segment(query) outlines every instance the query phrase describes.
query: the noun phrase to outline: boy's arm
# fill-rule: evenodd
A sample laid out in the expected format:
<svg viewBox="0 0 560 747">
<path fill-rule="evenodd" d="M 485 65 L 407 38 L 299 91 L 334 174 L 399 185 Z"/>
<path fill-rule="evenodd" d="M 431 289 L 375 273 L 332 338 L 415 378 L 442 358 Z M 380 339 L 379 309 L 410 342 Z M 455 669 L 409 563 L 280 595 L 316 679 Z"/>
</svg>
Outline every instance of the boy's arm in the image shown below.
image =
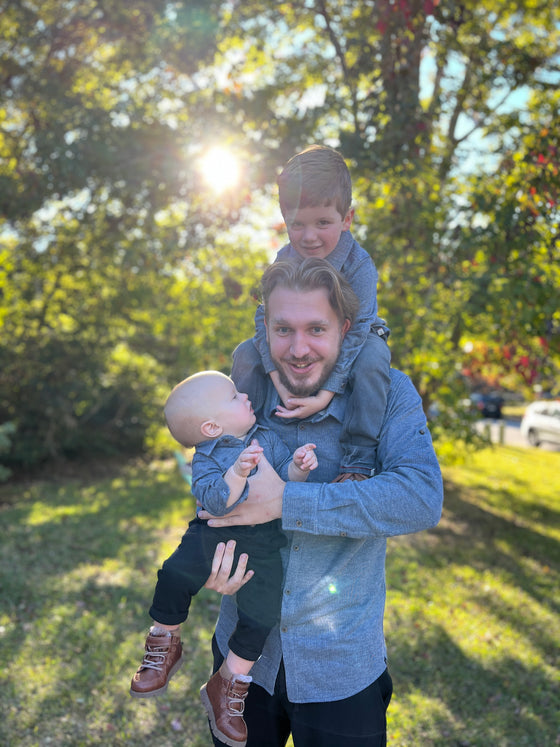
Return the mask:
<svg viewBox="0 0 560 747">
<path fill-rule="evenodd" d="M 257 465 L 263 450 L 255 438 L 250 445 L 245 449 L 241 453 L 233 464 L 229 468 L 224 475 L 224 480 L 229 488 L 230 495 L 226 503 L 226 508 L 232 507 L 241 497 L 245 489 L 247 478 L 251 472 Z"/>
<path fill-rule="evenodd" d="M 255 440 L 251 445 L 241 453 L 232 466 L 224 472 L 223 468 L 212 456 L 196 451 L 192 462 L 192 492 L 198 503 L 206 510 L 215 515 L 223 516 L 230 511 L 239 503 L 246 499 L 248 492 L 247 478 L 252 468 L 251 463 L 259 459 L 262 450 Z"/>
<path fill-rule="evenodd" d="M 350 369 L 362 347 L 371 329 L 372 325 L 381 323 L 377 315 L 377 285 L 378 275 L 376 267 L 370 257 L 364 252 L 364 258 L 356 264 L 351 273 L 344 275 L 358 297 L 360 304 L 358 315 L 352 326 L 343 339 L 339 356 L 336 364 L 328 379 L 323 386 L 324 389 L 340 394 L 344 389 Z"/>
</svg>

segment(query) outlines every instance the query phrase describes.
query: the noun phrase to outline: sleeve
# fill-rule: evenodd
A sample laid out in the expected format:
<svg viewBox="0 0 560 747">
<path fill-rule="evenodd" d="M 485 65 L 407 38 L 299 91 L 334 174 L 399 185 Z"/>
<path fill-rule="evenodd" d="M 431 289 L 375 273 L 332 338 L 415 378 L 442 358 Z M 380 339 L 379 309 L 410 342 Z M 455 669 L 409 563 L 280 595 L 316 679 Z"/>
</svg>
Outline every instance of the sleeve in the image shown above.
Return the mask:
<svg viewBox="0 0 560 747">
<path fill-rule="evenodd" d="M 261 303 L 255 313 L 255 335 L 253 339 L 256 348 L 260 355 L 265 373 L 268 374 L 276 368 L 272 361 L 266 336 L 266 329 L 264 321 L 265 318 L 264 307 Z M 275 262 L 283 260 L 288 261 L 296 261 L 292 254 L 293 250 L 290 251 L 290 245 L 288 244 L 278 251 Z"/>
<path fill-rule="evenodd" d="M 377 286 L 378 274 L 375 265 L 369 256 L 364 250 L 364 255 L 350 273 L 345 274 L 346 278 L 352 287 L 360 302 L 358 316 L 342 342 L 341 351 L 336 365 L 322 388 L 337 393 L 342 393 L 346 384 L 350 369 L 362 347 L 373 325 L 379 322 L 377 315 Z"/>
<path fill-rule="evenodd" d="M 266 329 L 264 321 L 265 316 L 264 312 L 264 308 L 262 304 L 259 304 L 255 313 L 255 329 L 254 344 L 261 358 L 264 369 L 267 375 L 276 368 L 272 361 L 266 336 Z"/>
<path fill-rule="evenodd" d="M 226 506 L 230 495 L 230 489 L 223 477 L 226 470 L 221 467 L 215 459 L 208 455 L 195 452 L 192 463 L 192 491 L 194 496 L 208 512 L 215 516 L 222 516 L 228 513 L 247 498 L 248 492 L 248 485 L 246 485 L 240 498 L 230 506 Z"/>
<path fill-rule="evenodd" d="M 351 538 L 388 537 L 416 532 L 435 526 L 440 519 L 443 501 L 443 485 L 441 473 L 423 411 L 420 398 L 409 379 L 403 375 L 401 380 L 395 384 L 380 437 L 378 452 L 379 472 L 372 478 L 358 482 L 348 481 L 340 484 L 302 483 L 288 482 L 284 490 L 282 525 L 284 531 L 293 530 L 317 535 L 346 536 Z"/>
</svg>

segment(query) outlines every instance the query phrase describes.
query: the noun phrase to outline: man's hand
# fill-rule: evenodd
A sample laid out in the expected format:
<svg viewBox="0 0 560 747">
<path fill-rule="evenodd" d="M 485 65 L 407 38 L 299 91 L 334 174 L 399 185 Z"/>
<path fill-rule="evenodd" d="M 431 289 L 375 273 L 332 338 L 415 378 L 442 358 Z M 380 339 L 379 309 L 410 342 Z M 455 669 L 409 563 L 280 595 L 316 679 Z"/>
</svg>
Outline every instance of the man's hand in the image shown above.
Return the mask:
<svg viewBox="0 0 560 747">
<path fill-rule="evenodd" d="M 322 389 L 317 394 L 309 397 L 295 397 L 291 396 L 286 400 L 284 400 L 286 407 L 277 406 L 275 415 L 281 418 L 297 418 L 301 419 L 306 418 L 326 408 L 330 403 L 335 393 Z"/>
<path fill-rule="evenodd" d="M 212 564 L 212 570 L 210 575 L 204 586 L 225 595 L 233 595 L 246 583 L 251 579 L 254 574 L 252 570 L 246 571 L 248 559 L 248 555 L 244 553 L 240 555 L 238 563 L 235 572 L 231 575 L 234 557 L 234 550 L 237 543 L 233 540 L 229 540 L 225 545 L 222 541 L 217 545 Z"/>
<path fill-rule="evenodd" d="M 238 505 L 230 512 L 223 516 L 215 517 L 204 510 L 198 514 L 201 519 L 208 519 L 208 526 L 221 527 L 243 525 L 254 525 L 268 522 L 282 517 L 282 500 L 285 483 L 279 476 L 263 454 L 260 461 L 258 469 L 256 474 L 248 479 L 249 490 L 247 499 Z"/>
</svg>

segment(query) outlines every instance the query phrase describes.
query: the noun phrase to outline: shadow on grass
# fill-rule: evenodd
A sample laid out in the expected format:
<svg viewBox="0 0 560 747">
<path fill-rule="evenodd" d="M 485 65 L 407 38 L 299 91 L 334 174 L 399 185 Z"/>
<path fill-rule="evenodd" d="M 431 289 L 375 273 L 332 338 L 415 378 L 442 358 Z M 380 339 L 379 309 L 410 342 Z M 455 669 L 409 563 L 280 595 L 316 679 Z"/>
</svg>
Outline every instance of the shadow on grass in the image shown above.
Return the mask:
<svg viewBox="0 0 560 747">
<path fill-rule="evenodd" d="M 482 665 L 464 653 L 441 627 L 433 626 L 413 643 L 402 640 L 391 641 L 391 648 L 395 650 L 390 663 L 396 694 L 400 701 L 414 700 L 415 693 L 420 692 L 425 695 L 430 703 L 439 702 L 445 706 L 428 714 L 420 712 L 415 718 L 412 728 L 415 733 L 413 744 L 466 747 L 470 745 L 537 745 L 547 747 L 556 744 L 558 724 L 554 725 L 554 716 L 558 693 L 542 670 L 520 665 L 518 660 L 507 657 Z"/>
</svg>

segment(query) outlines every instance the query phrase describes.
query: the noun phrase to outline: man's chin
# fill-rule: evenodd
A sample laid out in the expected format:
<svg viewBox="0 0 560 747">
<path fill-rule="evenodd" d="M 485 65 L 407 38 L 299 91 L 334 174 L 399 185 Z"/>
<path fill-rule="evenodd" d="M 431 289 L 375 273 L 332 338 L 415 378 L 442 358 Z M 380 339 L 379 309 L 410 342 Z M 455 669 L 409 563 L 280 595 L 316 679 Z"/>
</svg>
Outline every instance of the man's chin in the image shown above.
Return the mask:
<svg viewBox="0 0 560 747">
<path fill-rule="evenodd" d="M 296 397 L 307 397 L 316 393 L 321 386 L 321 382 L 316 379 L 312 380 L 304 377 L 294 377 L 293 375 L 289 375 L 284 371 L 279 371 L 281 381 L 286 388 Z"/>
</svg>

